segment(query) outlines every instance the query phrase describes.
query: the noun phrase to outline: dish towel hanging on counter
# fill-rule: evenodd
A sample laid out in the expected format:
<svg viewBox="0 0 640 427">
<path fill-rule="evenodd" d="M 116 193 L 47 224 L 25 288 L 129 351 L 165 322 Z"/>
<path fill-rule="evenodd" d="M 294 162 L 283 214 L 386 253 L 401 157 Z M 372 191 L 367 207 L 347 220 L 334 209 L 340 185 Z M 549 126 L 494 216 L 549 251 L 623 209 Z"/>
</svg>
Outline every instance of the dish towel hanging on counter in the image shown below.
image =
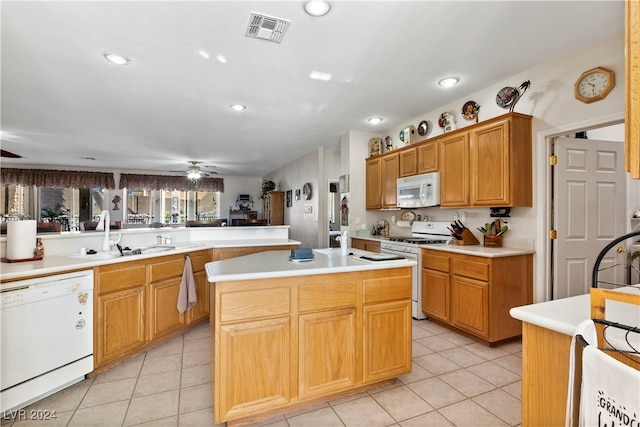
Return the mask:
<svg viewBox="0 0 640 427">
<path fill-rule="evenodd" d="M 190 257 L 186 254 L 185 259 L 184 268 L 178 296 L 177 307 L 178 311 L 182 313 L 194 306 L 197 302 L 196 287 Z"/>
<path fill-rule="evenodd" d="M 579 405 L 579 419 L 575 421 L 575 411 L 573 419 L 569 418 L 569 404 L 568 409 L 567 425 L 592 426 L 626 426 L 639 424 L 640 408 L 640 371 L 629 366 L 615 359 L 597 347 L 597 339 L 592 338 L 590 326 L 586 326 L 587 336 L 584 337 L 587 345 L 583 348 L 581 362 L 576 359 L 575 364 L 581 363 L 581 381 Z M 578 329 L 586 325 L 579 325 Z"/>
</svg>

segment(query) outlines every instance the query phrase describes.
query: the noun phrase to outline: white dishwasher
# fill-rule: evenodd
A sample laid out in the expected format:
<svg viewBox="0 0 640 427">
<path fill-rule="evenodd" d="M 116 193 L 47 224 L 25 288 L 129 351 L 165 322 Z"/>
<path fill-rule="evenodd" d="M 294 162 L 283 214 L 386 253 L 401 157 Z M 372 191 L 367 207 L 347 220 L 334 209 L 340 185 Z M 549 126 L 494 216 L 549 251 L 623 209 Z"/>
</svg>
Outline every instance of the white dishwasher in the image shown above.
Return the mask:
<svg viewBox="0 0 640 427">
<path fill-rule="evenodd" d="M 88 270 L 0 284 L 0 363 L 1 367 L 0 386 L 0 412 L 18 409 L 82 380 L 93 368 L 93 271 Z"/>
</svg>

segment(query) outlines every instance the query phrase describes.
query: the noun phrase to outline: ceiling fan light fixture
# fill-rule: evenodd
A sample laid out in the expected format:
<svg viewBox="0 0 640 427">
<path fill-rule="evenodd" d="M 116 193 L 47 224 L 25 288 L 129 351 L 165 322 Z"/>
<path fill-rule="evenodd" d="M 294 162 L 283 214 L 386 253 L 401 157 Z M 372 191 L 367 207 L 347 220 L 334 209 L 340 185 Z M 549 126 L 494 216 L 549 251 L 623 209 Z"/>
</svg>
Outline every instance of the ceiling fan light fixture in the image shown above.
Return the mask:
<svg viewBox="0 0 640 427">
<path fill-rule="evenodd" d="M 108 61 L 114 64 L 119 65 L 128 65 L 131 61 L 127 58 L 118 54 L 112 53 L 105 53 L 104 56 Z"/>
<path fill-rule="evenodd" d="M 438 81 L 438 85 L 445 88 L 454 86 L 455 85 L 459 83 L 460 79 L 457 77 L 446 77 Z"/>
<path fill-rule="evenodd" d="M 324 16 L 330 11 L 331 7 L 330 3 L 325 0 L 310 0 L 304 3 L 304 8 L 305 12 L 311 16 L 316 17 Z"/>
</svg>

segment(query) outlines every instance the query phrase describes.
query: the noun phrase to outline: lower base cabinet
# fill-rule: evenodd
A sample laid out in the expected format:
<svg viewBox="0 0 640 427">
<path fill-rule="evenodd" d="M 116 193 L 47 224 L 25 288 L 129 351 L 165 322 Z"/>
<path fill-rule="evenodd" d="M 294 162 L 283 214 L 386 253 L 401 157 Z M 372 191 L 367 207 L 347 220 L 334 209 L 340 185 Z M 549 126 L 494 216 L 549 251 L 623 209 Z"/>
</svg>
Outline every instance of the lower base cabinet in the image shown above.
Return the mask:
<svg viewBox="0 0 640 427">
<path fill-rule="evenodd" d="M 94 333 L 94 347 L 95 371 L 124 359 L 135 353 L 143 351 L 158 340 L 178 334 L 192 324 L 209 316 L 209 284 L 206 278 L 205 264 L 211 261 L 211 250 L 203 250 L 189 253 L 193 269 L 198 301 L 192 308 L 183 313 L 178 312 L 177 305 L 185 259 L 185 254 L 163 256 L 95 267 L 94 272 L 96 287 Z"/>
<path fill-rule="evenodd" d="M 411 371 L 411 267 L 386 270 L 223 282 L 211 284 L 212 328 L 215 364 L 212 362 L 212 382 L 216 423 L 249 421 L 273 412 L 377 383 Z"/>
<path fill-rule="evenodd" d="M 533 255 L 524 255 L 497 257 L 482 257 L 428 249 L 422 249 L 422 309 L 425 314 L 475 336 L 489 343 L 497 342 L 521 335 L 521 323 L 510 316 L 509 311 L 513 307 L 531 304 L 533 297 Z"/>
</svg>

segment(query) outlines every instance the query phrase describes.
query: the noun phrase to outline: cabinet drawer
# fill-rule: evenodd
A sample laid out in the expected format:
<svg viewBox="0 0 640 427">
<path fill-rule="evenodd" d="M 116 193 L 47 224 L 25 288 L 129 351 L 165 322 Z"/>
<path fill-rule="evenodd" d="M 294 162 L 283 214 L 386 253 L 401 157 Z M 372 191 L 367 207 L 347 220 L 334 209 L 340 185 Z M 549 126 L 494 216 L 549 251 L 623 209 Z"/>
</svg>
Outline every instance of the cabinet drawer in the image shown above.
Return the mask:
<svg viewBox="0 0 640 427">
<path fill-rule="evenodd" d="M 454 275 L 467 277 L 485 281 L 489 281 L 489 266 L 487 263 L 474 261 L 467 259 L 458 259 L 452 258 L 452 272 Z"/>
<path fill-rule="evenodd" d="M 408 269 L 408 275 L 401 275 L 393 277 L 386 277 L 378 279 L 367 279 L 363 280 L 364 290 L 363 302 L 366 304 L 405 299 L 411 299 L 411 286 L 412 282 L 410 272 L 412 270 Z"/>
<path fill-rule="evenodd" d="M 321 284 L 303 285 L 299 286 L 299 308 L 300 312 L 319 310 L 342 307 L 351 307 L 356 305 L 356 281 L 350 281 L 348 282 L 326 283 Z"/>
<path fill-rule="evenodd" d="M 124 265 L 120 264 L 108 266 L 99 267 L 97 274 L 97 292 L 100 294 L 128 288 L 135 286 L 140 286 L 146 284 L 146 268 L 144 264 L 136 264 Z"/>
<path fill-rule="evenodd" d="M 184 264 L 184 257 L 180 255 L 178 256 L 167 257 L 163 261 L 150 264 L 150 281 L 153 282 L 182 275 Z"/>
<path fill-rule="evenodd" d="M 422 250 L 422 267 L 433 270 L 444 272 L 450 272 L 449 256 L 436 254 L 432 251 Z"/>
<path fill-rule="evenodd" d="M 289 287 L 272 289 L 263 289 L 223 292 L 221 296 L 221 305 L 222 309 L 220 314 L 221 322 L 230 322 L 249 319 L 280 316 L 289 314 L 291 309 L 291 296 Z"/>
</svg>

